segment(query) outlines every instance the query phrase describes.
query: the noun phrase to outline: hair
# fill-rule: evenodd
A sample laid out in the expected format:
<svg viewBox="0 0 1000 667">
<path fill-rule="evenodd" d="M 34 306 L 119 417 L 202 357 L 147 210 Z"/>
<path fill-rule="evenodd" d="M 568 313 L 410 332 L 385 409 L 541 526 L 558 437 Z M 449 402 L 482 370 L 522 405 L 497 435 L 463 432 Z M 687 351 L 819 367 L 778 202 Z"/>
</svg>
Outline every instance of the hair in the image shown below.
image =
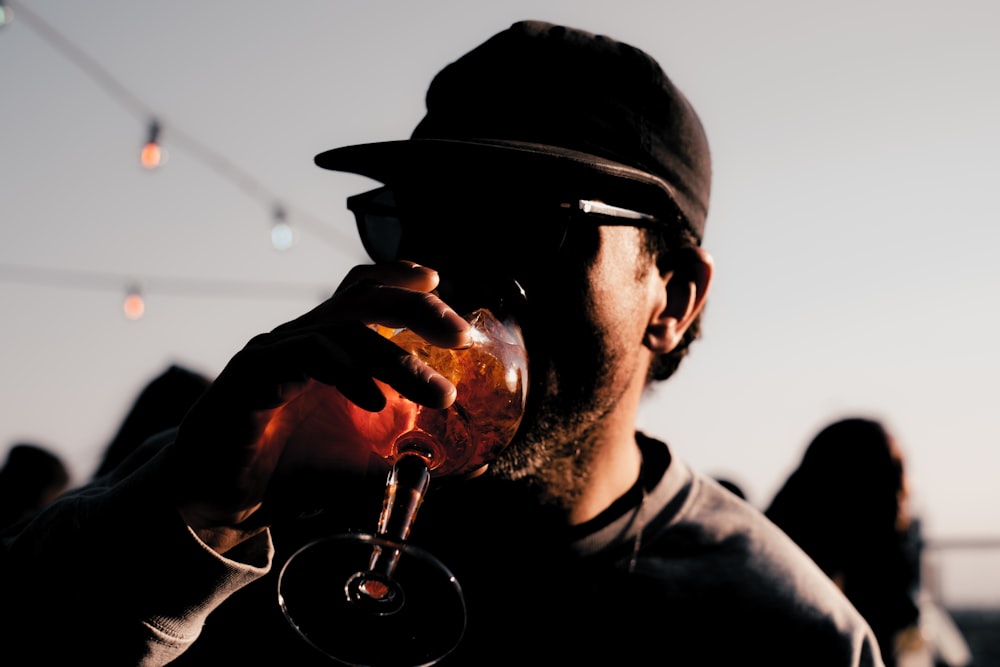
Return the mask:
<svg viewBox="0 0 1000 667">
<path fill-rule="evenodd" d="M 655 260 L 658 269 L 662 274 L 672 270 L 683 273 L 688 270 L 694 251 L 700 244 L 699 240 L 686 225 L 671 224 L 655 228 L 644 228 L 644 251 Z M 651 364 L 647 378 L 647 384 L 665 380 L 673 375 L 688 352 L 693 341 L 700 337 L 702 314 L 699 313 L 685 332 L 679 344 L 672 351 L 659 355 Z"/>
<path fill-rule="evenodd" d="M 776 496 L 768 512 L 781 525 L 789 521 L 787 515 L 799 516 L 805 505 L 811 508 L 813 519 L 825 523 L 824 532 L 834 528 L 846 535 L 857 535 L 863 532 L 872 535 L 889 534 L 895 529 L 900 510 L 900 494 L 904 489 L 905 480 L 902 460 L 892 437 L 880 421 L 860 417 L 850 417 L 829 424 L 815 436 L 806 449 L 799 465 Z"/>
<path fill-rule="evenodd" d="M 902 455 L 892 436 L 880 422 L 862 417 L 851 417 L 834 422 L 822 429 L 809 444 L 798 466 L 787 479 L 764 514 L 798 544 L 839 586 L 872 627 L 888 664 L 894 664 L 893 643 L 897 633 L 917 623 L 919 612 L 914 599 L 920 580 L 920 549 L 919 522 L 900 522 L 902 501 L 906 488 Z"/>
<path fill-rule="evenodd" d="M 138 394 L 110 443 L 106 446 L 100 463 L 93 476 L 99 477 L 113 470 L 153 435 L 180 424 L 187 412 L 207 389 L 212 382 L 207 376 L 183 366 L 172 364 L 144 386 Z"/>
<path fill-rule="evenodd" d="M 69 471 L 61 456 L 43 445 L 26 442 L 21 442 L 13 445 L 8 453 L 6 461 L 0 471 L 0 529 L 5 528 L 33 515 L 46 506 L 66 489 L 70 482 Z"/>
</svg>

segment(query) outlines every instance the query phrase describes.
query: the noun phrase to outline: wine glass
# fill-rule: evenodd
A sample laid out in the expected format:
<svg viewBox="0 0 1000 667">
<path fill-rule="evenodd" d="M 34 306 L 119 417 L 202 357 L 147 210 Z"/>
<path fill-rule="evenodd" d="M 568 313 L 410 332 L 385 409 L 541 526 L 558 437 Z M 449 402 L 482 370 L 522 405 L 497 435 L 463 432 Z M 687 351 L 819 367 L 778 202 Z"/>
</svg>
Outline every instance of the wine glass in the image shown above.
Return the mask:
<svg viewBox="0 0 1000 667">
<path fill-rule="evenodd" d="M 468 474 L 491 462 L 511 440 L 523 416 L 527 390 L 527 357 L 520 332 L 513 320 L 499 318 L 490 309 L 480 308 L 466 317 L 472 326 L 472 347 L 458 350 L 433 347 L 407 329 L 388 332 L 394 342 L 419 357 L 457 386 L 457 399 L 448 409 L 434 409 L 416 404 L 381 382 L 388 405 L 380 412 L 367 412 L 340 396 L 333 412 L 344 415 L 343 426 L 369 443 L 373 451 L 391 464 L 381 513 L 374 533 L 347 533 L 320 539 L 301 548 L 286 562 L 278 577 L 279 606 L 295 630 L 310 644 L 333 659 L 348 665 L 399 667 L 433 664 L 452 651 L 462 638 L 467 621 L 461 585 L 444 564 L 428 552 L 406 541 L 431 479 Z"/>
</svg>

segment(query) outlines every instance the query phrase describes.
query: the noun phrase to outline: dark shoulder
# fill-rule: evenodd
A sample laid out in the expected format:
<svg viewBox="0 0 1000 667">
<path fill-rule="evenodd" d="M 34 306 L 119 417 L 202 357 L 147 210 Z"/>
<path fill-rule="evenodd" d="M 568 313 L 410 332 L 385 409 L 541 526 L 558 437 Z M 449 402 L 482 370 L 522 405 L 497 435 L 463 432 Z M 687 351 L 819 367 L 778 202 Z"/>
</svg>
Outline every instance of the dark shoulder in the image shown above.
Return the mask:
<svg viewBox="0 0 1000 667">
<path fill-rule="evenodd" d="M 641 553 L 626 587 L 649 602 L 650 615 L 639 622 L 671 636 L 677 644 L 701 655 L 707 665 L 728 659 L 754 656 L 766 664 L 850 665 L 879 664 L 861 656 L 874 651 L 874 639 L 868 626 L 835 585 L 798 546 L 756 508 L 705 474 L 694 471 L 675 455 L 670 455 L 670 476 L 681 478 L 671 500 L 665 504 L 644 531 Z M 645 448 L 655 448 L 657 441 L 647 441 Z M 730 642 L 719 641 L 728 635 Z"/>
</svg>

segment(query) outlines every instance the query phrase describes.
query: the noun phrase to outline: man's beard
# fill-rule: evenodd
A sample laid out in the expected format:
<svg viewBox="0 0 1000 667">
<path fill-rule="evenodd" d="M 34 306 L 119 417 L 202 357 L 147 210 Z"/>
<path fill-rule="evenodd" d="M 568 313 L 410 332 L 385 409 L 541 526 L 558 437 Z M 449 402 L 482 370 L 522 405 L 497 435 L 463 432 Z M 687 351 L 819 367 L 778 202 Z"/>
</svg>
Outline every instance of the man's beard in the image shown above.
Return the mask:
<svg viewBox="0 0 1000 667">
<path fill-rule="evenodd" d="M 549 358 L 540 370 L 535 364 L 531 372 L 542 376 L 541 381 L 533 381 L 529 393 L 531 407 L 515 439 L 489 468 L 486 475 L 528 487 L 544 504 L 557 506 L 568 510 L 578 501 L 589 482 L 591 468 L 601 442 L 594 430 L 618 402 L 626 386 L 614 372 L 621 365 L 620 355 L 608 349 L 606 336 L 593 331 L 586 349 L 576 349 L 555 359 Z"/>
</svg>

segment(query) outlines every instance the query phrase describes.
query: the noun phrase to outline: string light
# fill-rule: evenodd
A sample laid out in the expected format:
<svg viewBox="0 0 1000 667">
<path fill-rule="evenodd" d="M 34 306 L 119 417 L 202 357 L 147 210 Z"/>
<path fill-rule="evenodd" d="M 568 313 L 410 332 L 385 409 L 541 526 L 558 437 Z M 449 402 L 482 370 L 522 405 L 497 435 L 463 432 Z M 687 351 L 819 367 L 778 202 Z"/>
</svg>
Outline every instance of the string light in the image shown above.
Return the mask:
<svg viewBox="0 0 1000 667">
<path fill-rule="evenodd" d="M 199 279 L 195 278 L 144 276 L 141 289 L 135 279 L 111 273 L 14 265 L 0 263 L 0 282 L 15 283 L 64 289 L 98 290 L 121 294 L 124 286 L 125 298 L 120 302 L 124 315 L 130 319 L 140 319 L 146 312 L 145 294 L 151 293 L 200 298 L 208 297 L 289 300 L 303 300 L 316 304 L 329 296 L 329 286 Z M 25 25 L 72 62 L 116 100 L 147 123 L 147 141 L 139 156 L 143 167 L 153 169 L 166 163 L 167 152 L 160 142 L 163 125 L 162 118 L 155 114 L 135 95 L 118 81 L 96 61 L 29 9 L 13 0 L 0 0 L 0 28 L 13 20 L 12 6 L 17 8 L 19 25 Z M 170 143 L 180 147 L 225 178 L 239 185 L 248 194 L 270 205 L 277 198 L 233 162 L 218 154 L 178 128 L 171 127 Z M 357 245 L 354 236 L 302 211 L 296 211 L 296 222 L 308 224 L 311 230 L 330 243 L 336 251 L 360 260 L 351 250 Z M 272 245 L 279 249 L 290 248 L 295 238 L 286 206 L 273 206 Z"/>
<path fill-rule="evenodd" d="M 159 143 L 160 125 L 156 119 L 152 119 L 149 124 L 147 141 L 142 148 L 140 155 L 140 161 L 143 167 L 149 170 L 155 169 L 164 163 L 166 155 Z"/>
<path fill-rule="evenodd" d="M 167 152 L 159 143 L 159 136 L 165 124 L 162 117 L 158 117 L 135 95 L 117 80 L 97 62 L 23 4 L 9 0 L 0 0 L 0 6 L 5 10 L 9 22 L 11 6 L 16 6 L 19 18 L 18 25 L 25 25 L 32 29 L 52 46 L 68 58 L 121 104 L 148 123 L 149 137 L 140 156 L 142 165 L 148 169 L 155 169 L 157 165 L 163 165 L 167 157 Z M 277 198 L 235 163 L 220 155 L 178 128 L 170 126 L 170 142 L 172 146 L 179 146 L 223 177 L 237 184 L 249 195 L 255 197 L 270 206 Z M 354 244 L 354 238 L 346 232 L 302 211 L 295 211 L 296 222 L 306 225 L 334 247 L 340 253 Z M 278 228 L 279 237 L 286 238 L 291 228 L 286 219 L 284 223 L 287 228 Z M 272 233 L 272 245 L 276 241 Z"/>
<path fill-rule="evenodd" d="M 130 320 L 137 320 L 141 318 L 145 311 L 145 304 L 141 290 L 137 284 L 130 284 L 127 289 L 125 298 L 123 302 L 123 311 L 126 318 Z"/>
<path fill-rule="evenodd" d="M 271 229 L 271 239 L 272 245 L 276 250 L 283 251 L 288 249 L 294 244 L 294 234 L 293 230 L 286 220 L 286 214 L 284 208 L 280 205 L 276 205 L 274 209 L 274 223 Z"/>
</svg>

